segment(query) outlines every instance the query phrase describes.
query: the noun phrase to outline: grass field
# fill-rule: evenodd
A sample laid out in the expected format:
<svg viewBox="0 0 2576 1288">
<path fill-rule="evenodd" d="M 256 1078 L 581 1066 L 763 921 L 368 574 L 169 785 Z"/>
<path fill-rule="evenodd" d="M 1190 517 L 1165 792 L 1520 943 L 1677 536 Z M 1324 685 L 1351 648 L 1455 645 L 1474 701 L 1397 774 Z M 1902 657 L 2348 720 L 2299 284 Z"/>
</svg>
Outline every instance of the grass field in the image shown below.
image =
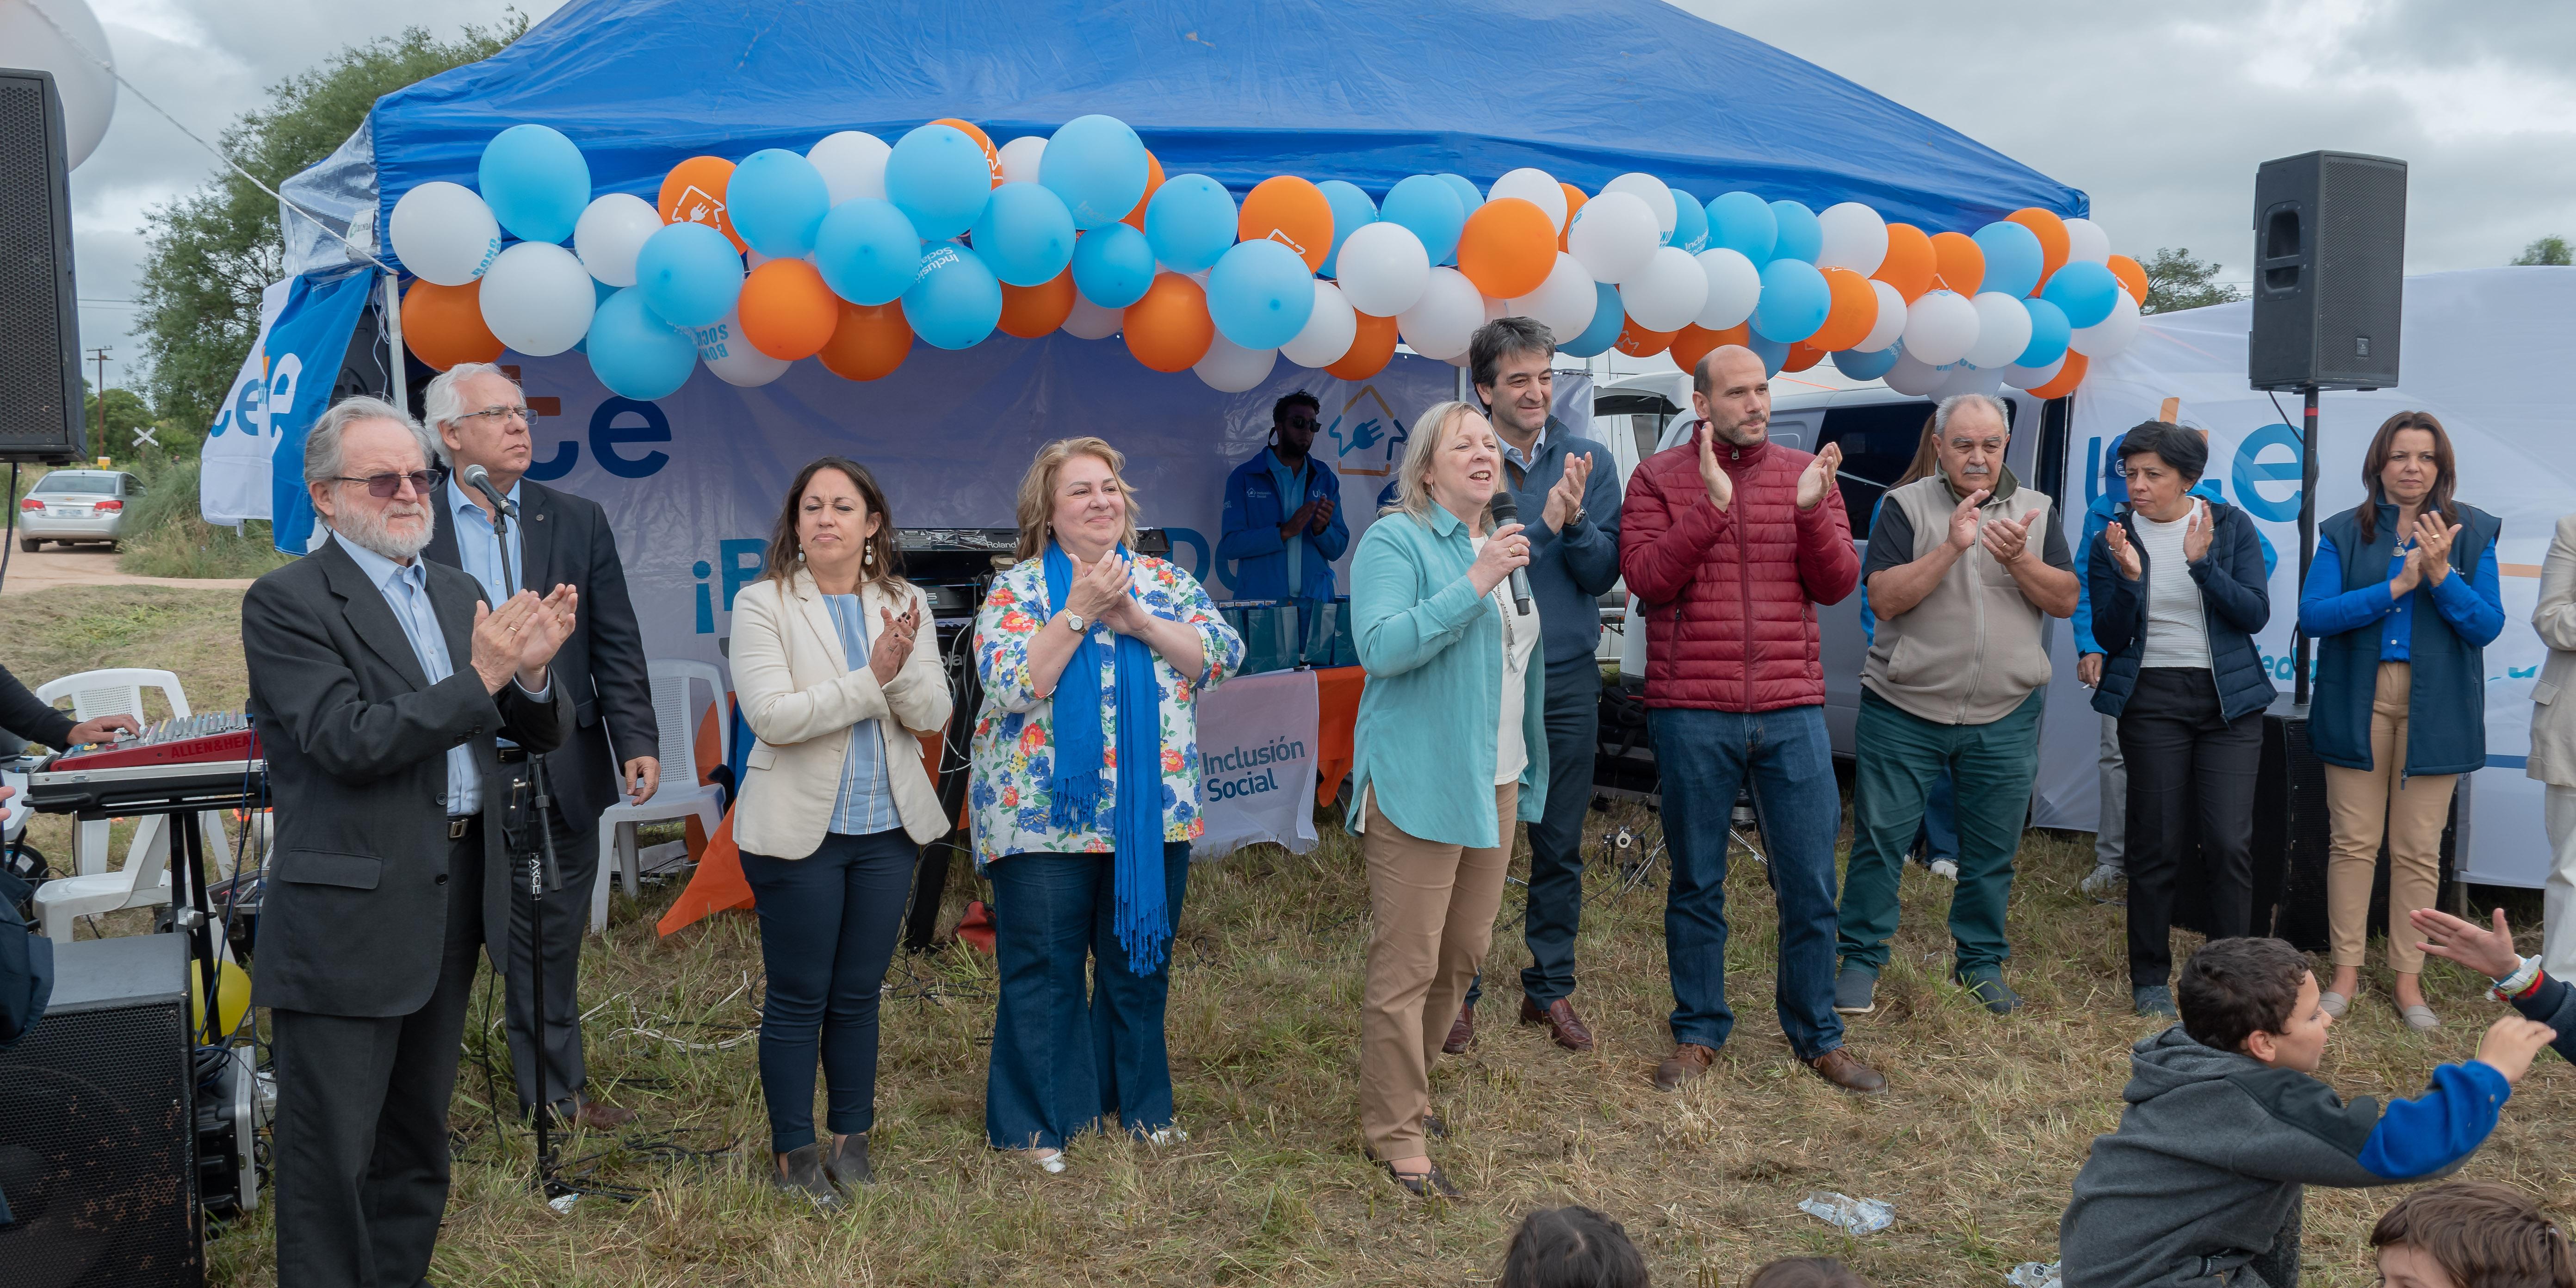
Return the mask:
<svg viewBox="0 0 2576 1288">
<path fill-rule="evenodd" d="M 2028 833 L 2012 905 L 2013 981 L 2031 1003 L 2013 1018 L 1989 1017 L 1944 983 L 1946 883 L 1909 869 L 1903 929 L 1874 1014 L 1852 1025 L 1851 1046 L 1891 1076 L 1889 1096 L 1848 1098 L 1793 1062 L 1770 1012 L 1774 913 L 1761 866 L 1740 854 L 1729 882 L 1737 933 L 1727 955 L 1739 1027 L 1713 1075 L 1677 1095 L 1657 1094 L 1647 1075 L 1668 1048 L 1660 883 L 1632 890 L 1599 863 L 1588 886 L 1576 1000 L 1601 1039 L 1595 1054 L 1571 1056 L 1515 1024 L 1519 889 L 1507 894 L 1478 1045 L 1434 1071 L 1434 1096 L 1453 1133 L 1434 1153 L 1468 1194 L 1456 1205 L 1407 1199 L 1360 1157 L 1355 1044 L 1367 904 L 1357 848 L 1328 825 L 1324 845 L 1303 858 L 1261 846 L 1195 870 L 1177 946 L 1169 1025 L 1180 1117 L 1193 1139 L 1165 1152 L 1097 1136 L 1074 1143 L 1069 1173 L 1054 1178 L 983 1148 L 982 1094 L 993 1001 L 992 959 L 960 946 L 897 963 L 889 985 L 874 1157 L 882 1184 L 830 1218 L 770 1197 L 752 1178 L 767 1139 L 753 1056 L 762 979 L 752 918 L 729 913 L 664 939 L 652 927 L 670 891 L 617 902 L 610 931 L 586 950 L 583 983 L 591 1067 L 603 1094 L 644 1113 L 623 1139 L 581 1138 L 567 1148 L 588 1181 L 638 1192 L 635 1203 L 586 1198 L 560 1216 L 531 1197 L 529 1138 L 495 1128 L 490 1089 L 511 1101 L 496 1009 L 479 1005 L 453 1110 L 457 1180 L 432 1280 L 455 1285 L 1476 1284 L 1491 1281 L 1518 1216 L 1540 1204 L 1587 1202 L 1625 1222 L 1664 1285 L 1736 1285 L 1762 1260 L 1807 1252 L 1843 1256 L 1880 1285 L 1996 1285 L 2016 1262 L 2054 1259 L 2056 1221 L 2091 1136 L 2115 1126 L 2128 1045 L 2155 1026 L 2128 1015 L 2119 910 L 2079 895 L 2091 838 Z M 239 704 L 241 677 L 227 594 L 133 590 L 30 596 L 0 654 L 22 677 L 145 657 L 180 666 L 202 708 Z M 2450 1027 L 2428 1038 L 2408 1033 L 2387 1008 L 2384 971 L 2333 1038 L 2324 1074 L 2347 1094 L 2414 1096 L 2435 1063 L 2467 1057 L 2496 1008 L 2463 973 L 2436 962 L 2427 990 Z M 2576 1212 L 2570 1069 L 2546 1053 L 2466 1175 L 2512 1182 L 2563 1215 Z M 2348 1288 L 2371 1284 L 2365 1233 L 2396 1192 L 2310 1193 L 2306 1283 Z M 227 1229 L 215 1243 L 213 1283 L 274 1282 L 265 1215 Z M 1816 1189 L 1889 1200 L 1895 1227 L 1851 1240 L 1793 1206 Z M 979 890 L 961 863 L 947 916 Z"/>
</svg>

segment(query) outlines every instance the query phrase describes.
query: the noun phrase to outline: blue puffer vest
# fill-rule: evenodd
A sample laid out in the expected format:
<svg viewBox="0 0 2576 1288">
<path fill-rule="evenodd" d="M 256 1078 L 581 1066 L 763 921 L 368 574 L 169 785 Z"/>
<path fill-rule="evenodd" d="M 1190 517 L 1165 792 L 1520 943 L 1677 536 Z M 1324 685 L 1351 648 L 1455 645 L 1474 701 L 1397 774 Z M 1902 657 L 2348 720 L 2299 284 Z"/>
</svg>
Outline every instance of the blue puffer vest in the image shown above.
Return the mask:
<svg viewBox="0 0 2576 1288">
<path fill-rule="evenodd" d="M 2486 763 L 2483 650 L 2458 636 L 2431 603 L 2429 588 L 2417 589 L 2410 637 L 2411 679 L 2405 775 L 2470 773 Z M 2371 769 L 2370 728 L 2380 649 L 2378 631 L 2356 630 L 2318 639 L 2318 672 L 2310 713 L 2310 742 L 2320 761 L 2353 769 Z M 2367 543 L 2361 538 L 2357 508 L 2336 514 L 2319 525 L 2320 536 L 2333 541 L 2341 558 L 2344 591 L 2385 584 L 2396 541 L 2396 507 L 2378 502 L 2374 536 Z M 2449 551 L 2454 576 L 2472 577 L 2501 527 L 2497 517 L 2455 502 L 2462 530 Z"/>
</svg>

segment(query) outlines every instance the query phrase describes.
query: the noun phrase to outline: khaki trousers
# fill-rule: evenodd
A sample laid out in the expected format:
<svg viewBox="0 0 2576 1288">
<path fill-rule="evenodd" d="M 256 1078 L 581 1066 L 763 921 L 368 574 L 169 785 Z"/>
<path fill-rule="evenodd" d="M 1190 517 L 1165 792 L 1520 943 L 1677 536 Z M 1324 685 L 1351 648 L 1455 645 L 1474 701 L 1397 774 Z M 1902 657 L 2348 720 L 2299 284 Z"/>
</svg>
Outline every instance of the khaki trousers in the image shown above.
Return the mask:
<svg viewBox="0 0 2576 1288">
<path fill-rule="evenodd" d="M 1427 1155 L 1420 1120 L 1429 1107 L 1428 1074 L 1490 945 L 1511 856 L 1518 788 L 1517 783 L 1495 787 L 1499 846 L 1483 850 L 1422 840 L 1403 832 L 1380 812 L 1372 792 L 1364 803 L 1362 850 L 1367 863 L 1373 923 L 1363 997 L 1360 1101 L 1364 1138 L 1377 1159 L 1393 1162 Z"/>
<path fill-rule="evenodd" d="M 2391 860 L 2387 963 L 2398 974 L 2419 974 L 2423 956 L 2407 914 L 2433 905 L 2438 894 L 2440 842 L 2457 775 L 2405 775 L 2411 664 L 2391 661 L 2379 665 L 2371 714 L 2371 771 L 2324 765 L 2332 835 L 2327 875 L 2332 964 L 2338 968 L 2363 965 L 2377 856 L 2384 834 Z"/>
</svg>

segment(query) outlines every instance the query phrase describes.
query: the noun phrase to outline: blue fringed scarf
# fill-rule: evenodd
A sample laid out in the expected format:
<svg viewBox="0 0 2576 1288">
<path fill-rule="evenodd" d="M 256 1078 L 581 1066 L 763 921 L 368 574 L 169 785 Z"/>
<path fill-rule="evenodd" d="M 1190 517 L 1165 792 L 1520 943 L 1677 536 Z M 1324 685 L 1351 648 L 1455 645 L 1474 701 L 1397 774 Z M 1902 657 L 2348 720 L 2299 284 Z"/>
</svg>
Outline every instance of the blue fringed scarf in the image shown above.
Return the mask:
<svg viewBox="0 0 2576 1288">
<path fill-rule="evenodd" d="M 1134 974 L 1148 977 L 1163 966 L 1172 932 L 1166 894 L 1159 694 L 1153 652 L 1141 638 L 1113 634 L 1118 769 L 1113 818 L 1116 933 Z M 1050 824 L 1059 829 L 1095 826 L 1102 797 L 1101 771 L 1105 763 L 1099 684 L 1102 658 L 1092 623 L 1066 663 L 1053 696 L 1053 774 L 1050 784 Z M 1075 574 L 1070 560 L 1052 540 L 1042 555 L 1048 604 L 1062 607 Z M 1130 557 L 1122 542 L 1116 552 L 1122 560 Z"/>
</svg>

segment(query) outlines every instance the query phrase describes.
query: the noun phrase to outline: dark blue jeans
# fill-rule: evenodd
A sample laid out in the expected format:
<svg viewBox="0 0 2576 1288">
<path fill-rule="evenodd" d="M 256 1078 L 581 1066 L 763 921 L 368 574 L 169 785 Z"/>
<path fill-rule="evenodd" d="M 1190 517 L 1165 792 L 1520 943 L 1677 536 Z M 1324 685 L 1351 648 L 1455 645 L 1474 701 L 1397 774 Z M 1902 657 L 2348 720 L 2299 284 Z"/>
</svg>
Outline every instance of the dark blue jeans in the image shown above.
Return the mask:
<svg viewBox="0 0 2576 1288">
<path fill-rule="evenodd" d="M 1550 664 L 1547 670 L 1545 724 L 1548 739 L 1549 779 L 1544 816 L 1528 826 L 1531 855 L 1525 915 L 1525 941 L 1532 963 L 1521 971 L 1522 991 L 1540 1010 L 1575 991 L 1575 941 L 1579 932 L 1584 865 L 1581 833 L 1592 803 L 1601 683 L 1598 663 L 1588 654 L 1563 664 Z M 1482 995 L 1480 975 L 1470 985 L 1465 1004 L 1472 1008 Z"/>
<path fill-rule="evenodd" d="M 1729 829 L 1738 788 L 1748 781 L 1761 821 L 1780 921 L 1775 1003 L 1782 1028 L 1799 1058 L 1809 1061 L 1843 1044 L 1842 1023 L 1832 1008 L 1836 923 L 1835 843 L 1841 824 L 1839 793 L 1821 706 L 1802 706 L 1752 714 L 1685 708 L 1651 708 L 1647 722 L 1660 772 L 1662 817 L 1673 870 L 1665 921 L 1668 957 L 1676 1005 L 1669 1022 L 1676 1042 L 1719 1048 L 1727 1041 L 1735 1018 L 1725 999 L 1725 959 L 1729 931 L 1724 905 Z"/>
<path fill-rule="evenodd" d="M 985 871 L 993 886 L 999 997 L 989 1066 L 986 1112 L 988 1141 L 994 1149 L 1062 1148 L 1068 1139 L 1107 1119 L 1138 1135 L 1170 1126 L 1175 1115 L 1164 1028 L 1170 960 L 1150 976 L 1135 975 L 1116 936 L 1114 859 L 1105 853 L 1037 853 L 1009 855 L 989 862 Z M 1189 846 L 1172 842 L 1163 849 L 1168 908 L 1176 926 L 1187 886 Z"/>
<path fill-rule="evenodd" d="M 861 836 L 829 834 L 807 858 L 790 860 L 743 852 L 740 865 L 756 899 L 767 992 L 758 1047 L 762 1087 L 771 1125 L 773 1151 L 785 1152 L 816 1142 L 812 1111 L 818 1048 L 829 1104 L 826 1127 L 835 1134 L 864 1133 L 873 1126 L 881 991 L 896 944 L 920 849 L 902 829 Z"/>
</svg>

